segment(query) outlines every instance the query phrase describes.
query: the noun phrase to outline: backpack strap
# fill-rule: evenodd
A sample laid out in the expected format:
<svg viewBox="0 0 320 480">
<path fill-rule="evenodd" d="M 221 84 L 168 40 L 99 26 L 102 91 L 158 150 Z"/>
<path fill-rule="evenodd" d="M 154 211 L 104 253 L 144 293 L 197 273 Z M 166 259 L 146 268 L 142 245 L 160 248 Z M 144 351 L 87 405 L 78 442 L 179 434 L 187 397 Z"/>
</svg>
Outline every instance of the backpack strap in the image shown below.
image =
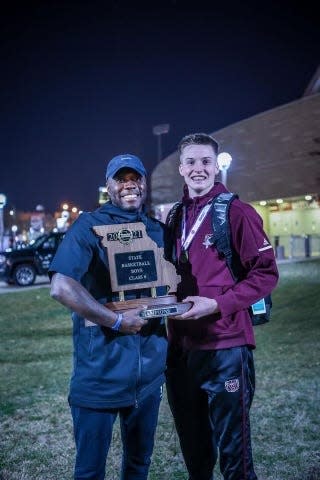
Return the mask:
<svg viewBox="0 0 320 480">
<path fill-rule="evenodd" d="M 232 248 L 232 239 L 230 226 L 229 213 L 231 202 L 239 196 L 235 194 L 231 193 L 223 193 L 214 198 L 212 204 L 212 224 L 213 234 L 210 243 L 215 246 L 219 254 L 223 255 L 225 257 L 226 263 L 235 282 L 242 278 L 241 271 L 241 265 L 240 258 Z M 271 295 L 267 295 L 264 299 L 265 309 L 265 313 L 254 314 L 252 309 L 254 305 L 249 308 L 250 317 L 253 325 L 258 325 L 263 324 L 269 321 L 272 304 Z"/>
<path fill-rule="evenodd" d="M 231 203 L 238 195 L 228 192 L 226 193 L 222 193 L 213 199 L 211 208 L 212 214 L 212 226 L 213 234 L 211 240 L 211 244 L 214 245 L 220 255 L 224 256 L 228 267 L 235 281 L 237 280 L 237 277 L 232 266 L 232 258 L 233 254 L 231 240 L 231 234 L 229 218 L 229 211 Z"/>
<path fill-rule="evenodd" d="M 178 224 L 181 218 L 182 206 L 182 202 L 178 201 L 179 202 L 175 202 L 169 211 L 166 218 L 166 225 L 172 230 L 176 229 L 175 228 Z"/>
<path fill-rule="evenodd" d="M 175 237 L 175 233 L 176 227 L 180 224 L 182 215 L 182 209 L 183 203 L 178 201 L 179 202 L 174 203 L 167 215 L 165 223 L 169 230 L 170 235 L 166 242 L 165 257 L 168 260 L 176 264 L 177 258 L 176 252 Z"/>
</svg>

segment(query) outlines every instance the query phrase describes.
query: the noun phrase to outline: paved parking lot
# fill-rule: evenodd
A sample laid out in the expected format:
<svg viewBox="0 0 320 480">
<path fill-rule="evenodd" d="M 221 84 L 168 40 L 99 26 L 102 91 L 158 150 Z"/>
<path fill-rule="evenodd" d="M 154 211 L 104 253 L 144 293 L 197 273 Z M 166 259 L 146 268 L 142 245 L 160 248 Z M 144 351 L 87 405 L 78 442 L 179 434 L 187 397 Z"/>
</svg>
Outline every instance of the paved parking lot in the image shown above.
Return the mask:
<svg viewBox="0 0 320 480">
<path fill-rule="evenodd" d="M 49 281 L 48 276 L 44 275 L 46 276 L 37 276 L 36 280 L 34 285 L 29 287 L 22 287 L 14 285 L 9 285 L 5 282 L 4 281 L 0 281 L 0 294 L 3 293 L 7 293 L 19 291 L 24 291 L 37 288 L 44 287 L 49 287 Z"/>
</svg>

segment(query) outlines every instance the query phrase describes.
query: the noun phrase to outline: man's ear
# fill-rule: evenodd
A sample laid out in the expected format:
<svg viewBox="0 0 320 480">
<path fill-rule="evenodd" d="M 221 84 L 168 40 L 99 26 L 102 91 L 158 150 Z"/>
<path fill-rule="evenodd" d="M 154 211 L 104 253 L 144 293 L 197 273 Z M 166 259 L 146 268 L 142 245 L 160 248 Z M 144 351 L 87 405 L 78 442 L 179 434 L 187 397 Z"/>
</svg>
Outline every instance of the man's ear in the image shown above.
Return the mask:
<svg viewBox="0 0 320 480">
<path fill-rule="evenodd" d="M 183 166 L 180 162 L 179 167 L 179 172 L 181 176 L 184 176 L 183 170 Z"/>
<path fill-rule="evenodd" d="M 218 175 L 220 170 L 219 169 L 218 161 L 216 159 L 215 170 L 215 175 Z"/>
</svg>

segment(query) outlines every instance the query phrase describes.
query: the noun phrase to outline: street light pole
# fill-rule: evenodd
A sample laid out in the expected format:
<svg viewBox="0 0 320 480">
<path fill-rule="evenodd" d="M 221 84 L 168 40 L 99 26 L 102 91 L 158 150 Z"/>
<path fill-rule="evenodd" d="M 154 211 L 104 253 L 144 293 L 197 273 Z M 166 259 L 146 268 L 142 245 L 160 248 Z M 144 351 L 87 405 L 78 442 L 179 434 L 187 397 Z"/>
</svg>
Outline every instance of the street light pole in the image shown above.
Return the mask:
<svg viewBox="0 0 320 480">
<path fill-rule="evenodd" d="M 161 138 L 161 134 L 160 134 L 158 135 L 157 136 L 158 145 L 157 154 L 158 154 L 157 157 L 157 161 L 159 164 L 162 158 L 162 151 Z"/>
<path fill-rule="evenodd" d="M 162 149 L 161 136 L 169 132 L 170 126 L 169 124 L 160 124 L 162 125 L 157 125 L 153 127 L 153 134 L 157 136 L 158 137 L 157 152 L 157 161 L 159 164 L 162 158 Z"/>
<path fill-rule="evenodd" d="M 6 204 L 6 197 L 4 194 L 0 194 L 0 251 L 3 251 L 3 246 L 4 230 L 3 211 L 4 207 Z"/>
<path fill-rule="evenodd" d="M 218 155 L 217 159 L 218 165 L 221 172 L 221 179 L 224 186 L 227 187 L 227 171 L 229 168 L 231 164 L 232 160 L 232 158 L 230 154 L 226 152 L 222 152 Z"/>
</svg>

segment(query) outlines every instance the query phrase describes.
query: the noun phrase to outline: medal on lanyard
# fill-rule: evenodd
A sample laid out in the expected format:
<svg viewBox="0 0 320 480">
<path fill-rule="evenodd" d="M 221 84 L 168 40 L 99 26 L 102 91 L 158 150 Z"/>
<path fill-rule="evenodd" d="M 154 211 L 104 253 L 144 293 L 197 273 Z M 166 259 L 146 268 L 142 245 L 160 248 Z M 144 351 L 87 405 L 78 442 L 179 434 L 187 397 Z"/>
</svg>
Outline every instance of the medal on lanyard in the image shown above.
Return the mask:
<svg viewBox="0 0 320 480">
<path fill-rule="evenodd" d="M 189 233 L 186 238 L 186 209 L 187 208 L 183 207 L 182 223 L 181 228 L 182 228 L 181 241 L 181 252 L 179 256 L 179 263 L 187 263 L 189 259 L 188 253 L 188 249 L 193 239 L 204 220 L 211 206 L 212 199 L 201 211 L 196 220 Z"/>
<path fill-rule="evenodd" d="M 188 261 L 188 252 L 186 250 L 182 249 L 179 256 L 179 263 L 187 263 Z"/>
</svg>

